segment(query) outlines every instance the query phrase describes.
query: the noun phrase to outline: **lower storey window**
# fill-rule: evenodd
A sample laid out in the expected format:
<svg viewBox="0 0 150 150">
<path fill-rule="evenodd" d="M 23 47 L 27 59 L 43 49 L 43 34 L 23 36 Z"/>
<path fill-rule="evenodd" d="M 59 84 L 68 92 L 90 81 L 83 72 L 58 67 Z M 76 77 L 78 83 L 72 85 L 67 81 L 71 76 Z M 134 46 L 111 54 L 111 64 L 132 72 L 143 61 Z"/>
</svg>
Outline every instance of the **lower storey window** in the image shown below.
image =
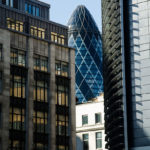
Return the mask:
<svg viewBox="0 0 150 150">
<path fill-rule="evenodd" d="M 97 132 L 96 135 L 96 146 L 97 150 L 98 148 L 102 148 L 102 133 L 101 132 Z"/>
<path fill-rule="evenodd" d="M 10 108 L 9 120 L 10 128 L 10 129 L 19 130 L 25 130 L 25 110 L 24 109 L 16 108 Z"/>
<path fill-rule="evenodd" d="M 36 143 L 35 146 L 35 150 L 48 150 L 48 148 L 47 144 L 41 143 Z"/>
<path fill-rule="evenodd" d="M 47 131 L 47 121 L 48 123 L 47 119 L 48 121 L 48 116 L 46 112 L 34 111 L 33 119 L 34 127 L 34 131 L 40 133 L 46 133 Z"/>
<path fill-rule="evenodd" d="M 64 135 L 62 136 L 68 135 L 68 116 L 61 115 L 57 115 L 56 118 L 56 129 L 57 135 Z"/>
<path fill-rule="evenodd" d="M 88 134 L 83 134 L 83 150 L 89 150 L 89 145 L 88 138 L 89 140 Z"/>
<path fill-rule="evenodd" d="M 68 146 L 60 145 L 58 145 L 57 148 L 57 150 L 68 150 Z"/>
<path fill-rule="evenodd" d="M 25 145 L 24 141 L 14 140 L 10 140 L 9 143 L 9 150 L 25 150 Z"/>
</svg>

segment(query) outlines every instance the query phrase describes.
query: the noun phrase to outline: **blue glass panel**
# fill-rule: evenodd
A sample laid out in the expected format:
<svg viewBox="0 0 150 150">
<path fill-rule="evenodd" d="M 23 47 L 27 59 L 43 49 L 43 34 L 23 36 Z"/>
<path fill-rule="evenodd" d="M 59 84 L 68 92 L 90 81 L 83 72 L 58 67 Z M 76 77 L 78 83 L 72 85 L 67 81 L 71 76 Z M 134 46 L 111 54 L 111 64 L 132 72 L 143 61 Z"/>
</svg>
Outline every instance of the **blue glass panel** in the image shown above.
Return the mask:
<svg viewBox="0 0 150 150">
<path fill-rule="evenodd" d="M 32 11 L 31 10 L 32 8 L 30 4 L 29 3 L 28 9 L 28 13 L 32 14 L 31 13 Z"/>
<path fill-rule="evenodd" d="M 32 6 L 32 13 L 35 17 L 35 10 L 36 10 L 35 6 Z"/>
<path fill-rule="evenodd" d="M 28 5 L 29 4 L 25 3 L 25 11 L 28 12 Z"/>
<path fill-rule="evenodd" d="M 37 6 L 36 11 L 36 16 L 39 16 L 39 8 Z"/>
</svg>

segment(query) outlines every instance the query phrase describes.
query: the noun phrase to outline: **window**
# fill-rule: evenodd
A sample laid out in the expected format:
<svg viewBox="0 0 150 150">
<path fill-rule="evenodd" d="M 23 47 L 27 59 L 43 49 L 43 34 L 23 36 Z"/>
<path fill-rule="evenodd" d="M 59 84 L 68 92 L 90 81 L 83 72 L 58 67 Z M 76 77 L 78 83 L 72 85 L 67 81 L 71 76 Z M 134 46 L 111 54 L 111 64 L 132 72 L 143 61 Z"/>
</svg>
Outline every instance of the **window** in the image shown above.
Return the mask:
<svg viewBox="0 0 150 150">
<path fill-rule="evenodd" d="M 63 76 L 68 77 L 69 67 L 68 63 L 59 61 L 56 61 L 55 67 L 56 75 L 60 75 Z"/>
<path fill-rule="evenodd" d="M 65 39 L 64 35 L 61 35 L 57 33 L 53 32 L 51 32 L 51 41 L 57 43 L 64 45 L 65 44 L 64 41 L 65 43 Z"/>
<path fill-rule="evenodd" d="M 95 116 L 95 123 L 101 123 L 101 114 L 100 113 L 96 113 Z"/>
<path fill-rule="evenodd" d="M 42 81 L 37 81 L 37 79 L 34 83 L 34 100 L 42 102 L 47 102 L 48 100 L 48 86 L 46 82 Z"/>
<path fill-rule="evenodd" d="M 35 26 L 31 26 L 30 29 L 30 31 L 31 35 L 39 38 L 45 39 L 45 29 L 36 27 Z"/>
<path fill-rule="evenodd" d="M 26 56 L 24 51 L 22 51 L 15 49 L 11 49 L 11 54 L 10 54 L 11 56 L 10 60 L 11 64 L 13 64 L 25 67 L 26 63 Z"/>
<path fill-rule="evenodd" d="M 23 22 L 19 21 L 16 21 L 10 18 L 7 18 L 7 27 L 10 29 L 18 31 L 23 32 L 24 27 L 23 26 Z"/>
<path fill-rule="evenodd" d="M 82 115 L 82 125 L 87 125 L 88 123 L 88 115 Z"/>
<path fill-rule="evenodd" d="M 9 143 L 9 150 L 21 150 L 19 149 L 24 150 L 25 149 L 25 145 L 24 141 L 19 140 L 21 141 L 17 140 L 10 140 Z"/>
<path fill-rule="evenodd" d="M 97 132 L 96 135 L 96 149 L 101 148 L 102 148 L 102 133 L 101 132 Z"/>
<path fill-rule="evenodd" d="M 56 129 L 57 135 L 62 135 L 60 136 L 65 135 L 63 136 L 68 135 L 68 116 L 61 115 L 57 115 L 56 118 Z"/>
<path fill-rule="evenodd" d="M 26 97 L 25 94 L 25 89 L 26 91 L 25 84 L 26 84 L 25 79 L 24 77 L 13 75 L 11 75 L 10 84 L 10 96 L 21 98 L 25 98 Z"/>
<path fill-rule="evenodd" d="M 37 70 L 43 71 L 46 72 L 48 71 L 48 58 L 43 56 L 36 55 L 34 58 L 34 69 Z"/>
<path fill-rule="evenodd" d="M 0 61 L 2 61 L 2 56 L 3 46 L 4 45 L 0 44 Z"/>
<path fill-rule="evenodd" d="M 39 16 L 39 8 L 36 6 L 30 5 L 32 4 L 25 3 L 25 9 L 26 13 L 32 14 L 34 16 Z"/>
<path fill-rule="evenodd" d="M 2 105 L 0 103 L 0 129 L 2 126 Z"/>
<path fill-rule="evenodd" d="M 37 142 L 39 143 L 35 143 L 35 146 L 34 146 L 36 150 L 48 150 L 47 145 L 48 144 Z"/>
<path fill-rule="evenodd" d="M 89 150 L 88 137 L 89 139 L 88 135 L 89 134 L 83 134 L 83 150 Z"/>
<path fill-rule="evenodd" d="M 11 106 L 10 110 L 9 121 L 10 129 L 19 130 L 23 130 L 24 132 L 25 128 L 25 110 L 20 108 L 12 108 Z"/>
<path fill-rule="evenodd" d="M 47 112 L 34 111 L 33 117 L 34 129 L 35 132 L 44 133 L 48 132 L 47 131 L 47 127 L 48 117 Z"/>
<path fill-rule="evenodd" d="M 18 0 L 2 0 L 2 4 L 15 8 L 18 8 Z"/>
<path fill-rule="evenodd" d="M 2 72 L 0 70 L 0 93 L 2 93 Z"/>
<path fill-rule="evenodd" d="M 68 86 L 60 85 L 56 85 L 57 89 L 56 90 L 56 103 L 57 105 L 68 106 L 68 99 L 69 95 Z"/>
<path fill-rule="evenodd" d="M 68 146 L 61 145 L 57 145 L 57 150 L 68 150 Z"/>
</svg>

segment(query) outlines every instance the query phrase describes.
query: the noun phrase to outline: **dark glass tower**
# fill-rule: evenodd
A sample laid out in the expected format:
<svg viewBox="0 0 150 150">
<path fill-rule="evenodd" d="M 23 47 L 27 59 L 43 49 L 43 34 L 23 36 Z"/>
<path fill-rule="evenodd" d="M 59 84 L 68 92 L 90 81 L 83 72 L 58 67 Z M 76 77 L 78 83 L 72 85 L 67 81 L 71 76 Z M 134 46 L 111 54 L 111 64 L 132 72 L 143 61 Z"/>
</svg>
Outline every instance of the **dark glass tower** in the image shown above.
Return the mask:
<svg viewBox="0 0 150 150">
<path fill-rule="evenodd" d="M 150 150 L 150 118 L 148 112 L 150 113 L 150 56 L 150 41 L 149 43 L 150 31 L 149 20 L 150 18 L 148 14 L 149 12 L 148 0 L 142 0 L 138 1 L 130 0 L 102 0 L 102 8 L 103 30 L 103 49 L 104 71 L 103 78 L 104 76 L 104 91 L 105 123 L 106 143 L 107 141 L 106 148 L 109 150 Z"/>
<path fill-rule="evenodd" d="M 69 29 L 69 46 L 75 47 L 76 51 L 75 63 L 76 69 L 76 95 L 77 99 L 81 102 L 86 101 L 97 96 L 102 92 L 103 92 L 103 87 L 102 66 L 102 47 L 101 36 L 97 26 L 89 11 L 85 8 L 87 7 L 81 5 L 76 8 L 71 17 L 68 23 Z"/>
</svg>

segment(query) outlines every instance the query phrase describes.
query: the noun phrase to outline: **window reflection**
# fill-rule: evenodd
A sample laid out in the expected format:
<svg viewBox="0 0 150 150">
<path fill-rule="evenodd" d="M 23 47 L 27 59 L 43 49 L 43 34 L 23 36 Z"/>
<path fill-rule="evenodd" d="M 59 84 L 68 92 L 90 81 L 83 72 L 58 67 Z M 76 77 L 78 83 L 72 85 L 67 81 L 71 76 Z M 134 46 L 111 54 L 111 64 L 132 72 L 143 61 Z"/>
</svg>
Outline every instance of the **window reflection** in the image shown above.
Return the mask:
<svg viewBox="0 0 150 150">
<path fill-rule="evenodd" d="M 19 98 L 25 98 L 26 97 L 25 94 L 25 78 L 24 77 L 13 75 L 15 76 L 11 75 L 10 84 L 10 96 L 18 97 Z"/>
<path fill-rule="evenodd" d="M 26 3 L 25 4 L 25 9 L 26 13 L 32 14 L 34 16 L 39 16 L 39 8 L 36 6 Z"/>
<path fill-rule="evenodd" d="M 11 63 L 17 65 L 21 66 L 25 66 L 26 64 L 26 56 L 24 51 L 22 51 L 15 49 L 11 49 L 11 51 L 10 58 L 11 56 L 10 61 Z"/>
<path fill-rule="evenodd" d="M 51 32 L 51 41 L 54 42 L 64 45 L 65 44 L 64 42 L 65 40 L 64 41 L 65 37 L 64 35 L 57 34 L 59 33 Z"/>
<path fill-rule="evenodd" d="M 10 129 L 21 130 L 25 130 L 25 110 L 20 108 L 12 108 L 11 106 L 10 110 L 9 121 Z"/>
<path fill-rule="evenodd" d="M 48 116 L 47 112 L 34 111 L 33 117 L 34 129 L 35 132 L 43 133 L 47 133 L 47 128 Z"/>
<path fill-rule="evenodd" d="M 56 75 L 61 75 L 67 77 L 68 77 L 69 70 L 69 66 L 68 63 L 59 61 L 56 61 L 55 66 L 55 71 Z"/>
<path fill-rule="evenodd" d="M 68 116 L 60 115 L 56 115 L 56 127 L 57 135 L 68 135 Z"/>
<path fill-rule="evenodd" d="M 34 100 L 43 102 L 47 102 L 48 100 L 48 87 L 47 83 L 43 81 L 39 81 L 35 80 L 34 85 Z"/>
<path fill-rule="evenodd" d="M 48 58 L 46 57 L 41 56 L 37 55 L 34 57 L 34 69 L 37 70 L 43 71 L 47 72 L 48 70 Z"/>
<path fill-rule="evenodd" d="M 24 27 L 23 26 L 23 22 L 19 21 L 16 21 L 10 18 L 7 18 L 7 28 L 18 31 L 23 32 Z"/>
<path fill-rule="evenodd" d="M 57 105 L 68 106 L 68 95 L 69 97 L 68 87 L 66 86 L 61 85 L 57 85 L 56 94 L 56 103 Z"/>
<path fill-rule="evenodd" d="M 39 38 L 45 39 L 45 29 L 36 27 L 37 26 L 32 26 L 31 25 L 30 30 L 31 35 Z"/>
</svg>

